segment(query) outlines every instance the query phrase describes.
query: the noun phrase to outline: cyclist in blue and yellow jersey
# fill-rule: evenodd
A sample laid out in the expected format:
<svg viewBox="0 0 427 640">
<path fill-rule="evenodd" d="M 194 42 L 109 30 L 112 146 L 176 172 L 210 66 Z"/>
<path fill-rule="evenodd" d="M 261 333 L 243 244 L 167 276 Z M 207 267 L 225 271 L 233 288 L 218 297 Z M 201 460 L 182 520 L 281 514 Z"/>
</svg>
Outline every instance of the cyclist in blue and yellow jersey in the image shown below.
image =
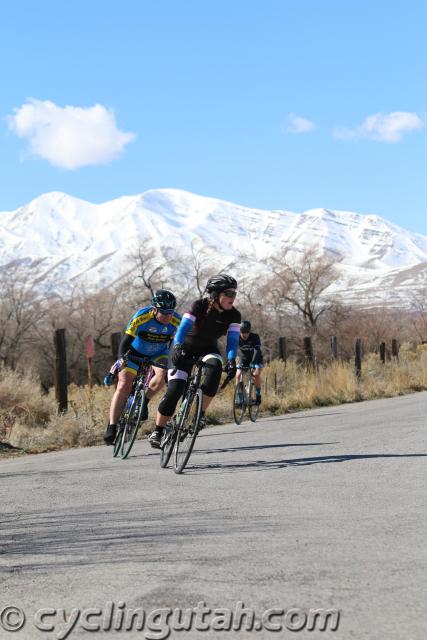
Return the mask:
<svg viewBox="0 0 427 640">
<path fill-rule="evenodd" d="M 263 355 L 261 349 L 261 342 L 258 334 L 251 331 L 251 322 L 245 319 L 240 326 L 239 349 L 239 361 L 237 368 L 236 384 L 241 380 L 241 367 L 248 367 L 252 368 L 256 392 L 256 404 L 261 404 L 261 370 L 263 367 Z M 242 398 L 237 400 L 242 403 Z"/>
<path fill-rule="evenodd" d="M 191 371 L 195 357 L 202 357 L 207 366 L 202 387 L 203 395 L 202 414 L 198 428 L 203 428 L 205 421 L 205 412 L 216 393 L 221 379 L 223 361 L 217 342 L 221 336 L 226 336 L 226 349 L 227 363 L 225 369 L 231 378 L 236 374 L 236 363 L 241 317 L 241 313 L 233 306 L 237 291 L 237 281 L 231 276 L 221 273 L 209 279 L 205 289 L 208 296 L 194 301 L 188 311 L 184 314 L 174 339 L 174 344 L 169 356 L 168 386 L 165 394 L 159 404 L 155 429 L 149 438 L 151 445 L 158 448 L 160 445 L 163 429 L 174 413 L 178 401 L 185 389 L 187 379 Z"/>
<path fill-rule="evenodd" d="M 111 401 L 109 423 L 103 439 L 107 445 L 113 444 L 117 430 L 117 423 L 124 408 L 128 397 L 131 391 L 134 378 L 140 366 L 132 361 L 132 354 L 140 357 L 149 356 L 152 361 L 154 373 L 147 390 L 146 399 L 142 412 L 142 419 L 146 419 L 148 415 L 148 402 L 165 385 L 165 371 L 167 367 L 170 344 L 180 323 L 181 317 L 175 310 L 176 306 L 176 298 L 170 290 L 160 289 L 154 293 L 150 306 L 142 308 L 132 317 L 127 326 L 119 347 L 119 359 L 113 367 L 119 369 L 117 388 Z M 127 353 L 127 361 L 123 368 L 123 356 Z"/>
</svg>

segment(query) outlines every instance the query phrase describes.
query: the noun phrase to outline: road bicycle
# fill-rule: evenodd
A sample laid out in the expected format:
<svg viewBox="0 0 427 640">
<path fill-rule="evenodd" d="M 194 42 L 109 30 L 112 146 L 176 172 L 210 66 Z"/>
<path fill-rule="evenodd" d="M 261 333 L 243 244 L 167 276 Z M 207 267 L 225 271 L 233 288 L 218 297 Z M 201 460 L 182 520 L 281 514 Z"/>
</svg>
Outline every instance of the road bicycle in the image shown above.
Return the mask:
<svg viewBox="0 0 427 640">
<path fill-rule="evenodd" d="M 192 452 L 199 429 L 199 425 L 202 409 L 202 400 L 203 394 L 200 386 L 204 369 L 208 366 L 202 359 L 196 359 L 194 365 L 192 372 L 188 378 L 178 411 L 165 427 L 161 443 L 160 466 L 166 468 L 173 453 L 174 460 L 173 465 L 175 473 L 180 474 L 185 468 Z"/>
<path fill-rule="evenodd" d="M 138 357 L 133 354 L 128 358 L 140 366 L 134 380 L 131 392 L 127 400 L 125 408 L 119 419 L 117 427 L 117 431 L 113 447 L 113 457 L 120 457 L 125 460 L 128 456 L 136 439 L 139 428 L 143 420 L 142 415 L 145 402 L 146 392 L 153 374 L 150 357 Z M 128 361 L 125 356 L 125 363 Z"/>
<path fill-rule="evenodd" d="M 255 423 L 259 413 L 260 406 L 256 401 L 256 389 L 253 377 L 253 367 L 247 366 L 241 366 L 240 369 L 241 373 L 241 377 L 235 388 L 233 399 L 233 416 L 236 424 L 241 424 L 246 411 L 248 411 L 250 420 Z"/>
</svg>

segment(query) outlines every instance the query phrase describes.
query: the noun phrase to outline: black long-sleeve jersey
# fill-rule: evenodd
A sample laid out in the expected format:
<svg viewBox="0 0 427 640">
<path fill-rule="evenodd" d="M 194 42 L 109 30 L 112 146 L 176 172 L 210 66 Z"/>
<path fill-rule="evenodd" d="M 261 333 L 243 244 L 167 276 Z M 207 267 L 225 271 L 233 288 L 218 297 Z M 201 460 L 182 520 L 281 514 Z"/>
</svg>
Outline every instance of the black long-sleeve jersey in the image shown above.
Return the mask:
<svg viewBox="0 0 427 640">
<path fill-rule="evenodd" d="M 250 332 L 247 339 L 245 341 L 240 334 L 239 341 L 239 354 L 241 363 L 247 366 L 250 364 L 262 364 L 263 360 L 263 357 L 261 349 L 261 342 L 258 334 Z"/>
</svg>

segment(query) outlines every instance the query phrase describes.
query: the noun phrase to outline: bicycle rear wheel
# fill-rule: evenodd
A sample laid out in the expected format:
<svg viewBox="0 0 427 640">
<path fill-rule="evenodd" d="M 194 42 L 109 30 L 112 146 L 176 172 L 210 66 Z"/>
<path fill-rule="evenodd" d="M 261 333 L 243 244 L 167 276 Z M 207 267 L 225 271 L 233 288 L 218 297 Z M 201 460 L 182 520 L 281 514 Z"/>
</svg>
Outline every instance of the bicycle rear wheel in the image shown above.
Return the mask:
<svg viewBox="0 0 427 640">
<path fill-rule="evenodd" d="M 233 414 L 235 423 L 239 425 L 241 424 L 246 407 L 245 397 L 243 385 L 242 381 L 240 381 L 236 384 L 233 400 Z"/>
<path fill-rule="evenodd" d="M 178 425 L 178 431 L 175 445 L 174 466 L 175 473 L 180 474 L 184 469 L 189 459 L 194 446 L 198 431 L 198 427 L 202 408 L 202 389 L 198 389 L 191 399 L 185 397 L 186 406 Z"/>
<path fill-rule="evenodd" d="M 128 456 L 132 448 L 138 432 L 141 421 L 142 410 L 145 398 L 145 392 L 143 389 L 135 395 L 133 402 L 130 408 L 124 429 L 122 447 L 121 455 L 122 459 L 126 459 Z"/>
<path fill-rule="evenodd" d="M 259 413 L 260 405 L 256 403 L 256 390 L 254 382 L 251 379 L 248 386 L 248 404 L 249 416 L 252 422 L 256 421 Z"/>
<path fill-rule="evenodd" d="M 177 435 L 177 429 L 175 424 L 167 424 L 164 429 L 164 433 L 162 437 L 161 446 L 160 461 L 160 465 L 162 468 L 166 468 L 168 464 L 173 451 Z"/>
</svg>

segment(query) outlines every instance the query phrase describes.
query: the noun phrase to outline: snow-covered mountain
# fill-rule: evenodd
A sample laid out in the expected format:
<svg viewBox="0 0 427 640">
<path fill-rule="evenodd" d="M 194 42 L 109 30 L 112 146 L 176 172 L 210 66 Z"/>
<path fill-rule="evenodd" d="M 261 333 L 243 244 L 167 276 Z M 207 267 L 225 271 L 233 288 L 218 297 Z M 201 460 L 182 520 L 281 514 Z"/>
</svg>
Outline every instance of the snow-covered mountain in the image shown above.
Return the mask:
<svg viewBox="0 0 427 640">
<path fill-rule="evenodd" d="M 57 192 L 45 194 L 13 212 L 0 212 L 0 268 L 20 260 L 37 265 L 42 269 L 44 285 L 57 290 L 68 286 L 70 282 L 84 281 L 97 287 L 106 285 L 119 278 L 126 269 L 128 256 L 140 245 L 164 252 L 170 247 L 183 254 L 188 252 L 192 242 L 212 248 L 212 264 L 223 264 L 244 252 L 254 257 L 254 270 L 284 245 L 297 254 L 310 246 L 342 258 L 339 268 L 342 274 L 342 281 L 335 291 L 345 296 L 346 300 L 357 300 L 361 304 L 409 304 L 416 289 L 427 286 L 427 236 L 411 233 L 377 216 L 322 209 L 314 209 L 301 214 L 280 210 L 268 211 L 248 208 L 231 203 L 174 189 L 158 189 L 134 196 L 127 196 L 97 205 Z"/>
</svg>

